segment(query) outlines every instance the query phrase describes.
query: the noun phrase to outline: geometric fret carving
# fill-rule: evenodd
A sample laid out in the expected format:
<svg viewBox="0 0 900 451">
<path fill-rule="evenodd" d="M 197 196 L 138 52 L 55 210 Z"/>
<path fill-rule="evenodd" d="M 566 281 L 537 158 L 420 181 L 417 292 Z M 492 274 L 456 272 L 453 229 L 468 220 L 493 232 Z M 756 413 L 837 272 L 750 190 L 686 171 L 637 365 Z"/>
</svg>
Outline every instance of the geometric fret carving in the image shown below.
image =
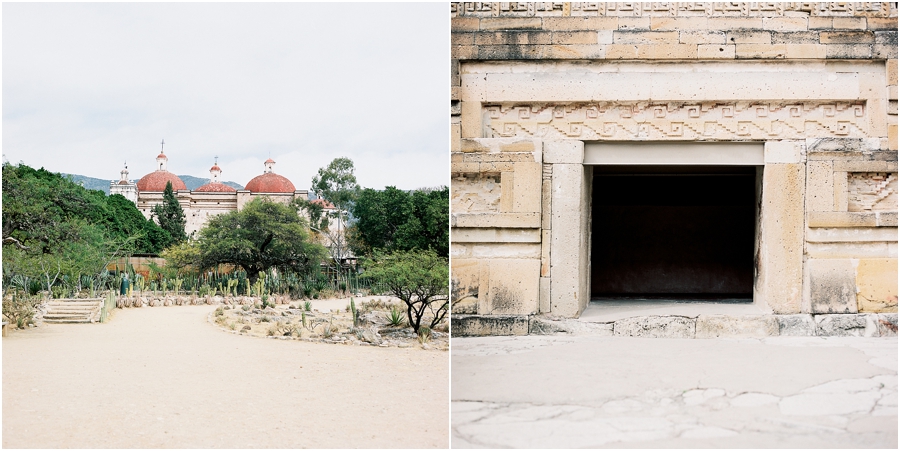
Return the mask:
<svg viewBox="0 0 900 451">
<path fill-rule="evenodd" d="M 810 136 L 823 137 L 868 138 L 865 103 L 857 100 L 820 102 L 798 101 L 753 101 L 684 103 L 686 102 L 609 102 L 521 104 L 517 103 L 487 104 L 483 106 L 484 138 L 521 137 L 549 139 L 612 140 L 741 140 L 804 139 Z"/>
<path fill-rule="evenodd" d="M 479 174 L 475 175 L 453 178 L 451 182 L 451 202 L 455 213 L 500 212 L 501 185 L 499 176 Z"/>
<path fill-rule="evenodd" d="M 818 17 L 847 17 L 854 16 L 887 17 L 892 13 L 893 2 L 450 2 L 451 17 L 465 16 L 476 17 L 551 17 L 574 16 L 625 17 L 686 17 L 697 16 L 720 17 L 782 17 L 788 15 L 805 14 Z"/>
<path fill-rule="evenodd" d="M 898 206 L 897 181 L 897 173 L 881 172 L 850 172 L 848 176 L 848 211 L 897 211 Z"/>
</svg>

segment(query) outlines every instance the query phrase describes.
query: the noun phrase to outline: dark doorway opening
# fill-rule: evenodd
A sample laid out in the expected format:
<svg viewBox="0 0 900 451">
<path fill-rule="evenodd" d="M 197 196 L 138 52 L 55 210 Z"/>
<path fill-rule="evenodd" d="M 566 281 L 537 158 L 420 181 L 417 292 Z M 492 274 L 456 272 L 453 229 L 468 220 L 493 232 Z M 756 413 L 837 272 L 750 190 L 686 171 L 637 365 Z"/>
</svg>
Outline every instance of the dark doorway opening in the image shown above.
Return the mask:
<svg viewBox="0 0 900 451">
<path fill-rule="evenodd" d="M 752 300 L 755 235 L 757 219 L 756 200 L 757 168 L 752 166 L 616 166 L 602 165 L 594 168 L 592 203 L 591 296 L 607 299 L 631 299 Z"/>
</svg>

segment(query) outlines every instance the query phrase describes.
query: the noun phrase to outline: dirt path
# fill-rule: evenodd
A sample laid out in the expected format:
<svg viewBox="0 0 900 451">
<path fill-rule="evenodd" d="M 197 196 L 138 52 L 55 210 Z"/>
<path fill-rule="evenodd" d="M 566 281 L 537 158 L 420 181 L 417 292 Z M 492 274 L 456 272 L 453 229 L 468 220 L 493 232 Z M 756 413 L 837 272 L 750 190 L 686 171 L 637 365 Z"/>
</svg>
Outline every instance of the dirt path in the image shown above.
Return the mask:
<svg viewBox="0 0 900 451">
<path fill-rule="evenodd" d="M 447 448 L 449 441 L 449 355 L 445 352 L 390 348 L 354 347 L 246 337 L 224 333 L 205 321 L 213 306 L 182 306 L 116 310 L 111 323 L 88 325 L 46 325 L 37 329 L 13 332 L 3 339 L 3 448 L 333 448 Z"/>
</svg>

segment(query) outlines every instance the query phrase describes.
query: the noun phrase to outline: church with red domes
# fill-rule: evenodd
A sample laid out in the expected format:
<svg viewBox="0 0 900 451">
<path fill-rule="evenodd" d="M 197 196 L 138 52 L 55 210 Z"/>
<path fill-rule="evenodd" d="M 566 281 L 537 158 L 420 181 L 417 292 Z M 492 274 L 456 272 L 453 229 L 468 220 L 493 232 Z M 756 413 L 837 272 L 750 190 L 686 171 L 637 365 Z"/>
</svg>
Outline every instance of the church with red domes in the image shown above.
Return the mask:
<svg viewBox="0 0 900 451">
<path fill-rule="evenodd" d="M 210 169 L 210 177 L 209 182 L 194 190 L 189 190 L 181 179 L 167 169 L 168 158 L 162 151 L 156 158 L 156 170 L 142 177 L 135 183 L 129 180 L 127 166 L 121 171 L 121 180 L 110 183 L 110 194 L 121 194 L 136 204 L 137 208 L 149 219 L 151 216 L 153 207 L 163 202 L 163 193 L 167 183 L 171 182 L 177 198 L 185 214 L 186 222 L 185 230 L 188 235 L 199 230 L 211 216 L 236 210 L 257 196 L 264 196 L 276 201 L 288 203 L 297 198 L 308 199 L 309 195 L 308 190 L 297 190 L 290 180 L 274 172 L 275 161 L 270 158 L 264 162 L 264 172 L 249 181 L 243 190 L 237 190 L 221 182 L 220 178 L 222 170 L 216 162 Z"/>
</svg>

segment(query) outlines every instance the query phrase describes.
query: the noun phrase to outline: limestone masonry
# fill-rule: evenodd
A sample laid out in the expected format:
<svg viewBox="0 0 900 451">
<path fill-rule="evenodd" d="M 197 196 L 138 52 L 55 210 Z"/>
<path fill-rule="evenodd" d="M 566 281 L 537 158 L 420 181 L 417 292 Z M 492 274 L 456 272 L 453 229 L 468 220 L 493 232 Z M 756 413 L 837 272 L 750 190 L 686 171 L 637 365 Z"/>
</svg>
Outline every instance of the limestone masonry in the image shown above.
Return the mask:
<svg viewBox="0 0 900 451">
<path fill-rule="evenodd" d="M 451 2 L 451 254 L 455 333 L 510 333 L 504 326 L 538 315 L 549 318 L 578 318 L 592 297 L 662 294 L 743 295 L 765 311 L 776 314 L 844 314 L 897 312 L 897 2 L 808 2 L 489 3 Z M 658 237 L 671 232 L 680 244 L 666 251 L 610 234 L 633 216 L 636 225 L 623 231 L 624 236 Z M 654 289 L 640 287 L 641 275 L 677 274 Z M 739 242 L 747 252 L 731 260 L 720 251 L 724 243 Z M 614 276 L 635 284 L 598 284 Z M 721 194 L 732 183 L 741 194 Z M 656 201 L 670 191 L 675 201 Z M 698 212 L 693 222 L 684 212 Z"/>
</svg>

